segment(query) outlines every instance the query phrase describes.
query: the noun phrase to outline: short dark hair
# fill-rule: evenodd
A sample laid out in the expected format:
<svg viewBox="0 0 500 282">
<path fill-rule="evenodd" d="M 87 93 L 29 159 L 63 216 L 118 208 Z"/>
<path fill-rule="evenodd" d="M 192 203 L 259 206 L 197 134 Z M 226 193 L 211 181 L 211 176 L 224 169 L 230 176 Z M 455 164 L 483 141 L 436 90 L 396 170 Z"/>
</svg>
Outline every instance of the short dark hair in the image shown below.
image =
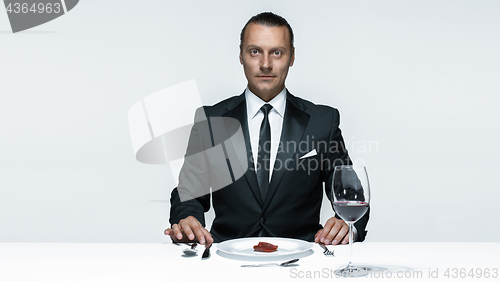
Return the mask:
<svg viewBox="0 0 500 282">
<path fill-rule="evenodd" d="M 241 50 L 245 32 L 247 27 L 251 23 L 255 23 L 263 26 L 270 27 L 275 27 L 286 26 L 289 32 L 290 41 L 290 45 L 293 50 L 294 43 L 294 38 L 293 31 L 291 27 L 287 21 L 282 17 L 278 15 L 271 12 L 265 12 L 258 14 L 249 19 L 249 20 L 245 25 L 242 30 L 240 36 L 240 48 Z"/>
</svg>

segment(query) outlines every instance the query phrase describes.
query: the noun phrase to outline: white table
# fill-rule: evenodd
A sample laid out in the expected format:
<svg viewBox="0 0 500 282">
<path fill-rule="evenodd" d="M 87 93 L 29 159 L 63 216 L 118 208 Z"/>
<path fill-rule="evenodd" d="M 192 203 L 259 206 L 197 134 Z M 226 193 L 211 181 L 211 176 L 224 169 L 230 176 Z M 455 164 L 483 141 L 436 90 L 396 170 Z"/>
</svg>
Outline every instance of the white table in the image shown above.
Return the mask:
<svg viewBox="0 0 500 282">
<path fill-rule="evenodd" d="M 195 257 L 182 257 L 182 251 L 185 247 L 172 244 L 82 244 L 76 243 L 0 243 L 0 281 L 24 281 L 28 280 L 61 281 L 171 281 L 175 280 L 218 281 L 235 281 L 244 280 L 248 281 L 305 280 L 310 277 L 318 280 L 337 279 L 332 271 L 348 263 L 349 246 L 330 246 L 335 252 L 335 258 L 324 257 L 319 245 L 314 245 L 313 250 L 309 256 L 301 258 L 296 267 L 280 267 L 242 268 L 241 265 L 250 262 L 225 258 L 217 254 L 217 243 L 212 248 L 212 257 L 207 260 L 201 260 L 201 253 Z M 448 278 L 460 278 L 464 271 L 469 275 L 471 269 L 476 273 L 489 273 L 490 278 L 484 279 L 490 281 L 500 281 L 500 243 L 398 243 L 364 242 L 354 244 L 354 262 L 383 268 L 385 272 L 375 272 L 367 278 L 387 278 L 384 280 L 400 281 L 394 277 L 400 275 L 413 278 L 419 281 L 427 280 L 438 281 L 434 277 L 444 279 L 448 269 Z"/>
</svg>

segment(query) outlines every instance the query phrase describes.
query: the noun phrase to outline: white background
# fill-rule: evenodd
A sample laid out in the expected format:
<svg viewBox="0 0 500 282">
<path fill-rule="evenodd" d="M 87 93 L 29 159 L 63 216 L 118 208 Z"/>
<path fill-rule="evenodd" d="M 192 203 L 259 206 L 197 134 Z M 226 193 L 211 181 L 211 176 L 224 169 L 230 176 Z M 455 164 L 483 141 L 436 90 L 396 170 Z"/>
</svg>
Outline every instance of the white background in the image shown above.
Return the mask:
<svg viewBox="0 0 500 282">
<path fill-rule="evenodd" d="M 494 1 L 208 1 L 140 1 L 84 0 L 63 17 L 24 32 L 12 35 L 6 12 L 0 12 L 0 242 L 167 242 L 162 230 L 168 226 L 170 192 L 175 182 L 167 165 L 144 165 L 135 160 L 130 140 L 127 116 L 130 106 L 153 92 L 190 79 L 196 79 L 203 103 L 212 104 L 243 91 L 247 83 L 238 59 L 239 31 L 250 17 L 262 11 L 272 11 L 285 17 L 295 31 L 296 60 L 287 80 L 287 87 L 294 94 L 317 103 L 334 106 L 341 111 L 343 133 L 352 158 L 367 165 L 372 187 L 372 210 L 367 241 L 498 241 L 500 230 L 497 218 L 500 209 L 496 199 L 500 196 L 498 180 L 500 101 L 500 1 Z M 333 212 L 329 206 L 323 217 L 327 218 Z"/>
</svg>

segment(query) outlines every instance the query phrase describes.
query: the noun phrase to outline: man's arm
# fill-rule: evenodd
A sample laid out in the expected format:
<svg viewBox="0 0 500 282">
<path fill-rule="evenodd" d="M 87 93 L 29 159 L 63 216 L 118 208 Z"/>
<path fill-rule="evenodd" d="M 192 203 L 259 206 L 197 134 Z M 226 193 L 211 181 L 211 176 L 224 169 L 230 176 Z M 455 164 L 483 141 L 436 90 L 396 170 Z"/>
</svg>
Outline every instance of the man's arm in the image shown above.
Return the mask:
<svg viewBox="0 0 500 282">
<path fill-rule="evenodd" d="M 165 231 L 165 235 L 169 235 L 175 242 L 193 242 L 197 241 L 203 244 L 208 243 L 212 243 L 213 241 L 211 234 L 205 229 L 204 212 L 208 211 L 210 207 L 210 195 L 206 195 L 198 198 L 182 202 L 179 197 L 177 187 L 172 191 L 171 200 L 170 218 L 171 228 L 167 228 Z"/>
<path fill-rule="evenodd" d="M 330 146 L 335 149 L 328 153 L 327 163 L 324 164 L 325 191 L 330 201 L 334 201 L 331 198 L 331 193 L 333 177 L 333 172 L 336 165 L 351 165 L 352 163 L 350 159 L 339 127 L 340 121 L 340 115 L 337 109 L 335 109 L 332 118 L 332 127 L 330 139 Z M 324 226 L 324 228 L 318 231 L 315 236 L 315 242 L 327 244 L 336 244 L 340 243 L 345 244 L 349 243 L 348 229 L 349 231 L 348 225 L 336 215 L 336 216 L 329 219 Z M 368 210 L 364 217 L 354 224 L 354 241 L 363 241 L 366 235 L 365 228 L 368 221 L 369 212 Z"/>
<path fill-rule="evenodd" d="M 205 228 L 204 212 L 210 210 L 210 181 L 208 164 L 204 152 L 205 148 L 204 144 L 207 140 L 208 125 L 202 107 L 196 111 L 195 118 L 195 123 L 192 128 L 184 163 L 179 176 L 179 185 L 171 192 L 171 201 L 170 218 L 171 228 L 167 228 L 164 233 L 172 238 L 172 240 L 182 242 L 191 242 L 198 241 L 202 244 L 214 242 L 211 235 Z M 201 190 L 204 196 L 197 196 Z M 179 193 L 183 193 L 182 197 Z"/>
</svg>

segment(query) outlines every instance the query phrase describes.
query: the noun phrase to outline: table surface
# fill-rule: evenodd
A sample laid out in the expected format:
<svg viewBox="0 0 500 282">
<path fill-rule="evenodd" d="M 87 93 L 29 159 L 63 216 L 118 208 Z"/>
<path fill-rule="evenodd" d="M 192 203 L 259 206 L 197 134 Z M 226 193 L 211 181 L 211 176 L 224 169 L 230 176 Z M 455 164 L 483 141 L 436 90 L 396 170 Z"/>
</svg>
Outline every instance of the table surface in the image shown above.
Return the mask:
<svg viewBox="0 0 500 282">
<path fill-rule="evenodd" d="M 184 256 L 182 250 L 187 246 L 180 246 L 170 243 L 163 244 L 79 243 L 0 243 L 0 281 L 148 281 L 165 281 L 184 280 L 207 281 L 239 281 L 312 280 L 337 279 L 333 271 L 347 264 L 349 253 L 349 246 L 329 246 L 335 253 L 335 257 L 325 257 L 317 244 L 299 260 L 295 267 L 276 267 L 244 268 L 240 265 L 256 262 L 226 258 L 221 256 L 217 249 L 217 244 L 213 245 L 211 259 L 201 261 L 201 253 L 193 257 Z M 367 278 L 383 278 L 394 281 L 396 277 L 400 277 L 418 281 L 451 278 L 465 279 L 471 278 L 477 279 L 480 273 L 482 279 L 492 281 L 500 279 L 500 243 L 407 243 L 364 242 L 353 244 L 353 262 L 374 267 L 380 271 L 370 273 Z"/>
</svg>

